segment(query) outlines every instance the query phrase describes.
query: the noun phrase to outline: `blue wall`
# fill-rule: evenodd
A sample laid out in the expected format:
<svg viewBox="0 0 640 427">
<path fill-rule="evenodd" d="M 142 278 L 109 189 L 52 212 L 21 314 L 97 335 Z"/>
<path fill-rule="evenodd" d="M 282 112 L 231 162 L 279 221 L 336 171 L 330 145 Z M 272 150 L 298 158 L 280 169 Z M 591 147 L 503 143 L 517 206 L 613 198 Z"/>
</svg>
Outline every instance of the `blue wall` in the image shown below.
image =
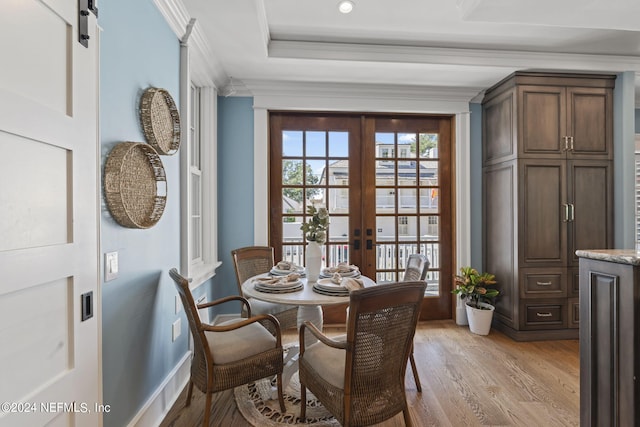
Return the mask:
<svg viewBox="0 0 640 427">
<path fill-rule="evenodd" d="M 119 251 L 119 278 L 102 284 L 102 306 L 103 400 L 113 409 L 104 416 L 104 426 L 125 426 L 139 411 L 185 354 L 188 348 L 188 326 L 183 312 L 175 314 L 175 288 L 167 273 L 170 267 L 180 267 L 179 153 L 173 156 L 161 156 L 168 182 L 167 203 L 163 216 L 155 226 L 149 229 L 131 229 L 120 226 L 113 220 L 103 200 L 101 218 L 101 252 Z M 138 108 L 140 96 L 147 87 L 154 86 L 167 89 L 177 103 L 179 99 L 179 41 L 151 0 L 112 0 L 101 3 L 99 21 L 101 26 L 100 105 L 101 163 L 103 167 L 107 155 L 116 144 L 123 141 L 145 141 L 139 123 Z M 172 324 L 178 317 L 182 317 L 182 335 L 172 343 Z"/>
<path fill-rule="evenodd" d="M 254 244 L 254 205 L 253 201 L 254 187 L 254 156 L 253 97 L 218 97 L 218 211 L 219 225 L 218 236 L 219 240 L 218 251 L 222 264 L 214 278 L 214 298 L 238 293 L 237 284 L 230 253 L 233 249 Z M 238 308 L 233 306 L 228 309 Z"/>
</svg>

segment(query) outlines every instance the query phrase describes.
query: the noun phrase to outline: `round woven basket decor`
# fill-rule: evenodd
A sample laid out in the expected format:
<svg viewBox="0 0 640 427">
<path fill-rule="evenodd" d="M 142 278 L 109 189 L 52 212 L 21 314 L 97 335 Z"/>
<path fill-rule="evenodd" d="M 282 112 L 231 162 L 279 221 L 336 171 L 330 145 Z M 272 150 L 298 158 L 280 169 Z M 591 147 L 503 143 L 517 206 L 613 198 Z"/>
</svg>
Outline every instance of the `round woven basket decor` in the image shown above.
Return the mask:
<svg viewBox="0 0 640 427">
<path fill-rule="evenodd" d="M 104 188 L 107 205 L 113 217 L 120 225 L 131 228 L 148 228 L 154 226 L 162 216 L 166 202 L 167 188 L 165 171 L 159 155 L 150 145 L 136 142 L 123 142 L 116 145 L 110 153 L 106 161 L 104 177 Z"/>
<path fill-rule="evenodd" d="M 159 154 L 166 155 L 173 155 L 178 151 L 180 144 L 181 127 L 179 114 L 174 101 L 170 94 L 164 89 L 151 87 L 146 89 L 141 98 L 140 105 L 140 117 L 144 135 L 148 143 L 154 147 Z"/>
</svg>

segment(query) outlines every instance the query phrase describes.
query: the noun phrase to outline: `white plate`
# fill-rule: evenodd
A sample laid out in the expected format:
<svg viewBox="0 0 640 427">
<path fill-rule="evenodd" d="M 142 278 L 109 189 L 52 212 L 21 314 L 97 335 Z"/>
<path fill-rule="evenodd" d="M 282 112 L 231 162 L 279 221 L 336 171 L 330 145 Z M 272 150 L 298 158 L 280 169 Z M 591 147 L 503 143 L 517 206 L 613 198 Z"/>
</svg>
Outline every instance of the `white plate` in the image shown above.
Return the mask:
<svg viewBox="0 0 640 427">
<path fill-rule="evenodd" d="M 259 286 L 265 288 L 272 288 L 277 289 L 288 288 L 301 285 L 303 283 L 299 280 L 295 281 L 286 282 L 284 281 L 277 283 L 273 284 L 265 283 L 258 281 L 254 281 L 254 287 Z"/>
<path fill-rule="evenodd" d="M 349 292 L 344 288 L 343 287 L 344 291 L 340 292 L 333 291 L 329 291 L 315 285 L 313 287 L 313 291 L 320 294 L 330 296 L 342 297 L 346 297 L 349 296 Z"/>
<path fill-rule="evenodd" d="M 333 282 L 329 278 L 325 278 L 323 279 L 319 279 L 316 284 L 317 286 L 326 290 L 335 292 L 336 291 L 342 290 L 346 290 L 342 284 L 338 284 Z"/>
<path fill-rule="evenodd" d="M 347 273 L 338 273 L 343 277 L 345 277 L 356 278 L 361 276 L 359 269 L 356 269 L 352 271 Z M 325 278 L 329 278 L 333 276 L 334 273 L 330 273 L 329 269 L 326 268 L 321 271 L 320 276 Z"/>
<path fill-rule="evenodd" d="M 274 275 L 287 275 L 291 273 L 303 274 L 304 272 L 304 268 L 299 266 L 297 266 L 295 270 L 282 270 L 278 269 L 275 267 L 272 268 L 270 272 Z"/>
<path fill-rule="evenodd" d="M 255 286 L 255 289 L 260 292 L 269 293 L 285 293 L 296 292 L 302 290 L 304 287 L 301 282 L 297 285 L 292 287 L 286 288 L 277 288 L 269 287 Z"/>
</svg>

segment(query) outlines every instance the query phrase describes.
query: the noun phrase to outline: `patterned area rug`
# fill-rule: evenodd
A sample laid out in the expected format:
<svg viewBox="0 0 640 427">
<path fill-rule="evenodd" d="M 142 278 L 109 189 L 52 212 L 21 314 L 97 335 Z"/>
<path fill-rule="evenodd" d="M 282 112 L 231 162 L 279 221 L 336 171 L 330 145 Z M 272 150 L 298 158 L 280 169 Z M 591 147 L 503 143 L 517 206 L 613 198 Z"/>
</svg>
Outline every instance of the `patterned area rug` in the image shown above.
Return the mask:
<svg viewBox="0 0 640 427">
<path fill-rule="evenodd" d="M 275 389 L 276 382 L 275 378 L 270 381 L 266 379 L 235 388 L 234 395 L 238 409 L 245 419 L 254 426 L 261 427 L 296 426 L 331 427 L 341 426 L 338 422 L 313 395 L 308 389 L 307 392 L 306 422 L 301 422 L 299 418 L 300 408 L 300 386 L 297 371 L 283 391 L 286 409 L 285 413 L 281 412 L 277 397 L 273 399 L 270 398 L 272 387 Z"/>
</svg>

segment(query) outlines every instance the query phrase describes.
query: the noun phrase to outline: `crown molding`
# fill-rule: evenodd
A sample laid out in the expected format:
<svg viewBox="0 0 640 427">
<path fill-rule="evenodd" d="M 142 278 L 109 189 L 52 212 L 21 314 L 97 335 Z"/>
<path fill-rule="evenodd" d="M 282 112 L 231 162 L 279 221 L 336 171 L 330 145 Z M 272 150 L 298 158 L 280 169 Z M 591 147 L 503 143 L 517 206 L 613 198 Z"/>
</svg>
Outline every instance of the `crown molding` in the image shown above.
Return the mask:
<svg viewBox="0 0 640 427">
<path fill-rule="evenodd" d="M 292 82 L 265 80 L 243 80 L 243 84 L 254 98 L 254 108 L 329 111 L 345 111 L 439 113 L 448 114 L 468 111 L 469 101 L 480 93 L 483 88 L 436 87 L 401 85 L 358 84 L 340 83 L 308 82 Z"/>
<path fill-rule="evenodd" d="M 268 80 L 258 80 L 248 79 L 241 81 L 249 92 L 254 95 L 313 96 L 375 98 L 406 99 L 419 100 L 423 99 L 449 101 L 469 101 L 480 93 L 484 88 L 404 85 L 374 84 L 335 83 L 315 82 L 292 82 Z"/>
<path fill-rule="evenodd" d="M 229 78 L 222 65 L 216 58 L 216 56 L 207 41 L 200 26 L 197 20 L 187 43 L 192 49 L 190 53 L 191 59 L 191 70 L 192 78 L 198 85 L 205 86 L 212 86 L 216 88 L 222 87 L 228 82 Z M 152 0 L 163 16 L 170 27 L 179 40 L 182 40 L 189 22 L 191 18 L 186 8 L 181 0 Z"/>
<path fill-rule="evenodd" d="M 479 67 L 499 67 L 523 69 L 531 68 L 580 71 L 607 72 L 640 71 L 640 56 L 600 55 L 540 52 L 434 47 L 372 44 L 338 43 L 304 41 L 272 40 L 269 45 L 269 57 L 276 58 L 328 60 L 418 64 L 444 64 Z"/>
<path fill-rule="evenodd" d="M 265 56 L 268 56 L 268 49 L 271 39 L 268 22 L 265 1 L 263 0 L 255 0 L 256 6 L 256 11 L 259 29 L 260 34 L 263 41 L 264 51 Z"/>
</svg>

